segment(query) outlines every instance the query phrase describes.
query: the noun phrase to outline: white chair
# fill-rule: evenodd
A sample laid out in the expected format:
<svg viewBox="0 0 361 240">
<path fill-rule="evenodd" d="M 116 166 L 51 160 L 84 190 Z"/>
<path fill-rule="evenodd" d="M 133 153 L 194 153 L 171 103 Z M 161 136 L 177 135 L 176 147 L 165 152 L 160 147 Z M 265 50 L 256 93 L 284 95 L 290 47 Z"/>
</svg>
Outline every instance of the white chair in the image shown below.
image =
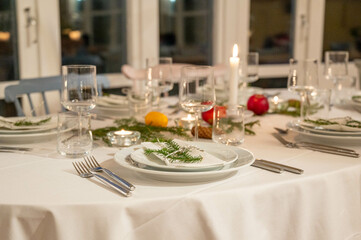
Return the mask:
<svg viewBox="0 0 361 240">
<path fill-rule="evenodd" d="M 5 101 L 9 103 L 14 103 L 18 116 L 24 116 L 23 108 L 21 102 L 19 98 L 24 95 L 26 95 L 29 102 L 31 112 L 33 116 L 36 116 L 36 113 L 33 101 L 30 94 L 36 93 L 40 93 L 42 102 L 45 110 L 46 115 L 50 113 L 48 103 L 46 98 L 45 93 L 49 91 L 59 91 L 59 97 L 61 92 L 62 86 L 62 76 L 52 76 L 54 77 L 49 77 L 29 79 L 22 80 L 16 85 L 10 85 L 5 88 Z M 109 82 L 105 75 L 97 75 L 98 92 L 101 96 L 102 92 L 102 89 L 109 87 Z"/>
</svg>

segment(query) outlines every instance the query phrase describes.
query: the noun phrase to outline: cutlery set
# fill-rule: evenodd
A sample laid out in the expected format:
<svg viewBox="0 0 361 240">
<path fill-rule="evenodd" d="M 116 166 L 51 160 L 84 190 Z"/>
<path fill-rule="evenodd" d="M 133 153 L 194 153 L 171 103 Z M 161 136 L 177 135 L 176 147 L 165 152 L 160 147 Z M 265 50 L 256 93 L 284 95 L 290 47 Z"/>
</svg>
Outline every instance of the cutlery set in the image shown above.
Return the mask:
<svg viewBox="0 0 361 240">
<path fill-rule="evenodd" d="M 95 177 L 103 183 L 108 186 L 120 193 L 124 196 L 128 197 L 132 195 L 132 191 L 136 190 L 135 189 L 134 185 L 125 180 L 126 179 L 121 178 L 109 170 L 100 166 L 100 165 L 93 156 L 88 157 L 84 157 L 84 162 L 74 162 L 72 163 L 79 176 L 83 178 L 88 178 Z M 102 172 L 112 179 L 112 180 L 101 175 L 95 172 Z"/>
<path fill-rule="evenodd" d="M 285 146 L 289 148 L 303 148 L 319 152 L 331 154 L 344 156 L 348 157 L 359 158 L 360 154 L 355 151 L 351 149 L 344 148 L 328 145 L 321 144 L 302 141 L 296 142 L 291 142 L 287 140 L 279 133 L 272 133 L 273 136 L 281 143 Z M 276 130 L 280 132 L 287 133 L 287 131 L 282 129 L 275 128 Z"/>
</svg>

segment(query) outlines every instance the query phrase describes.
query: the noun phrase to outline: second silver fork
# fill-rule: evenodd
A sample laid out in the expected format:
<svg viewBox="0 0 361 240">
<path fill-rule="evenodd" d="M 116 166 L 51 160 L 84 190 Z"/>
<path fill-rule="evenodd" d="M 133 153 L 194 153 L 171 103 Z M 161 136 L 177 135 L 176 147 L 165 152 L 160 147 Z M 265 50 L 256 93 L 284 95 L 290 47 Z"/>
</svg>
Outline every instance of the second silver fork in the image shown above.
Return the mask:
<svg viewBox="0 0 361 240">
<path fill-rule="evenodd" d="M 100 165 L 96 160 L 94 156 L 90 156 L 88 157 L 84 157 L 85 162 L 91 171 L 96 172 L 103 172 L 110 177 L 121 184 L 125 186 L 128 190 L 132 191 L 135 190 L 135 186 L 129 182 L 122 178 L 118 176 L 109 170 L 100 166 Z"/>
</svg>

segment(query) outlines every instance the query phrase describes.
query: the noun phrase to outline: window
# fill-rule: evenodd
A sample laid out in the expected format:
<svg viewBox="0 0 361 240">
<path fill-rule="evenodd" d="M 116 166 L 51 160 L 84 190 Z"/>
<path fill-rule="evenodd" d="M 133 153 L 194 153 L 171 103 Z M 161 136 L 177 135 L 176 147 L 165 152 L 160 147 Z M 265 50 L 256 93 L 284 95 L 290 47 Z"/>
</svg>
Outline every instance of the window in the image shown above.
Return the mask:
<svg viewBox="0 0 361 240">
<path fill-rule="evenodd" d="M 205 0 L 159 0 L 159 8 L 160 56 L 167 56 L 172 57 L 174 62 L 198 64 L 208 65 L 212 63 L 212 21 L 213 1 Z"/>
<path fill-rule="evenodd" d="M 62 64 L 88 64 L 97 65 L 97 73 L 105 73 L 120 72 L 120 66 L 126 63 L 126 31 L 125 0 L 60 0 L 61 24 Z"/>
<path fill-rule="evenodd" d="M 274 0 L 270 1 L 264 0 L 251 0 L 249 42 L 249 51 L 254 51 L 259 53 L 259 60 L 260 64 L 288 63 L 289 59 L 293 56 L 293 31 L 292 33 L 293 25 L 293 1 L 289 0 Z"/>
<path fill-rule="evenodd" d="M 357 58 L 361 58 L 361 14 L 360 16 L 361 8 L 361 1 L 357 0 L 326 0 L 324 27 L 323 48 L 323 52 L 330 50 L 342 50 L 349 51 L 350 60 Z"/>
</svg>

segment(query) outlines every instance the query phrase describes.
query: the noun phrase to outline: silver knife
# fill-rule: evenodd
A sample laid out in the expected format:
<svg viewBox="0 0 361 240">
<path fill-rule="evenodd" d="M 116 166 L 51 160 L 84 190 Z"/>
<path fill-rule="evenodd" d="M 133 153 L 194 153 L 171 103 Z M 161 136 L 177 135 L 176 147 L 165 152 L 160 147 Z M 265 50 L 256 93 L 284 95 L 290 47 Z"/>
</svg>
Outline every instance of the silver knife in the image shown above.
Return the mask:
<svg viewBox="0 0 361 240">
<path fill-rule="evenodd" d="M 273 166 L 265 164 L 257 160 L 255 160 L 251 165 L 251 166 L 259 168 L 273 172 L 278 173 L 282 173 L 283 171 L 284 170 L 279 167 Z"/>
<path fill-rule="evenodd" d="M 291 166 L 278 163 L 269 161 L 262 159 L 256 159 L 260 162 L 262 162 L 262 163 L 267 165 L 279 167 L 284 170 L 292 173 L 298 174 L 302 174 L 304 171 L 303 169 L 297 168 Z"/>
</svg>

